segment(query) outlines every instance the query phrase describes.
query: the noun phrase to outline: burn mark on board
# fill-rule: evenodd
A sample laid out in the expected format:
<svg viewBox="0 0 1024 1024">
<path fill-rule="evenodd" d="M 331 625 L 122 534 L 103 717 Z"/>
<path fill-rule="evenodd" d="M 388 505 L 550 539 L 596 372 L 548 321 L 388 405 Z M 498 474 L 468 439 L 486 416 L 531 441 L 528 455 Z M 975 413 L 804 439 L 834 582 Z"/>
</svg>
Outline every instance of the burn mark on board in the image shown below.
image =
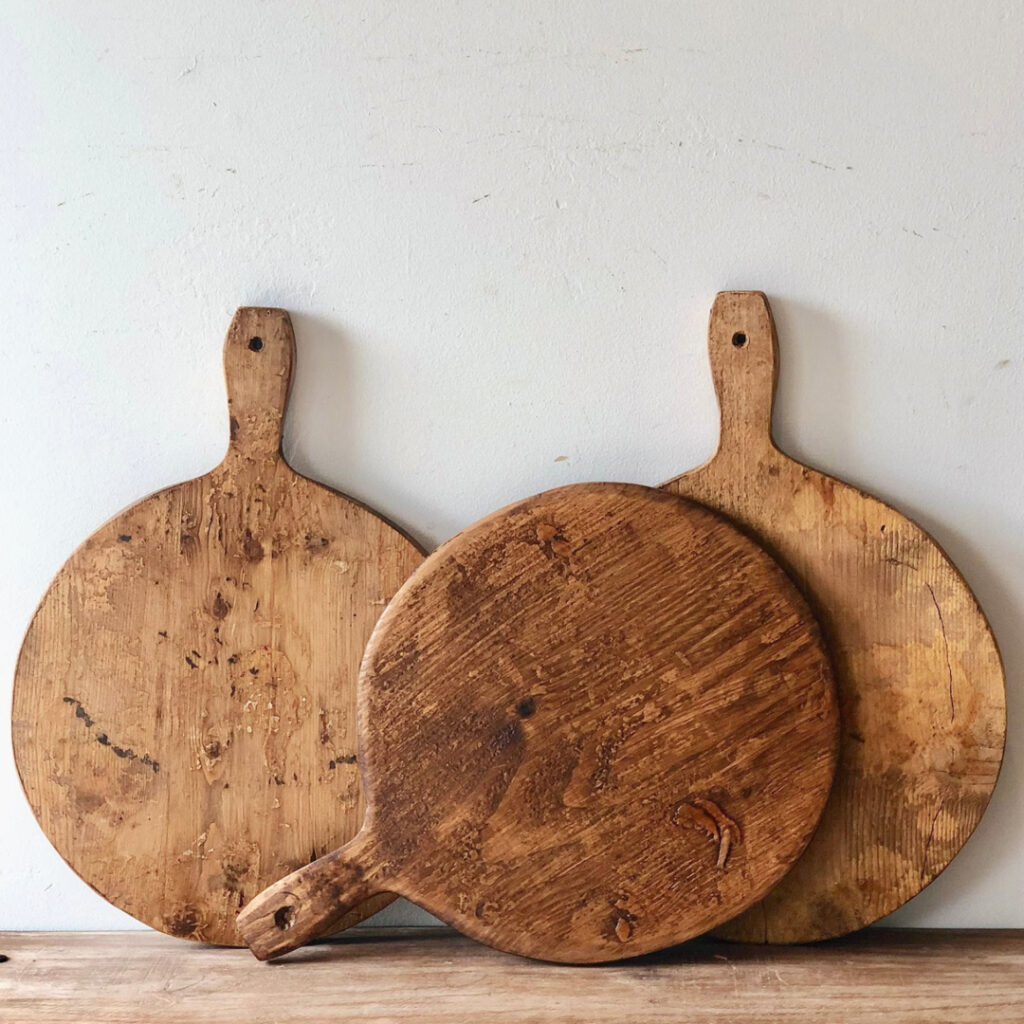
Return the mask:
<svg viewBox="0 0 1024 1024">
<path fill-rule="evenodd" d="M 197 910 L 193 907 L 184 907 L 174 915 L 166 920 L 167 928 L 170 934 L 180 938 L 188 937 L 195 934 L 199 926 L 199 916 Z"/>
<path fill-rule="evenodd" d="M 93 727 L 93 720 L 86 712 L 80 701 L 72 697 L 64 696 L 63 702 L 73 705 L 75 709 L 76 718 L 82 719 L 87 729 Z"/>
<path fill-rule="evenodd" d="M 130 760 L 151 768 L 155 774 L 160 770 L 159 762 L 151 758 L 149 754 L 140 755 L 130 748 L 113 743 L 105 732 L 100 732 L 95 737 L 97 743 L 108 749 L 119 758 Z M 74 707 L 75 711 L 75 717 L 82 721 L 86 729 L 92 729 L 95 721 L 87 712 L 78 699 L 68 696 L 62 698 L 63 702 Z"/>
<path fill-rule="evenodd" d="M 112 743 L 105 734 L 99 734 L 96 738 L 98 743 L 109 748 L 118 757 L 137 761 L 142 764 L 151 767 L 154 772 L 159 772 L 159 763 L 154 760 L 147 754 L 139 755 L 129 748 L 124 748 Z"/>
<path fill-rule="evenodd" d="M 522 719 L 530 718 L 536 712 L 536 698 L 529 694 L 518 702 L 515 709 L 518 716 Z"/>
</svg>

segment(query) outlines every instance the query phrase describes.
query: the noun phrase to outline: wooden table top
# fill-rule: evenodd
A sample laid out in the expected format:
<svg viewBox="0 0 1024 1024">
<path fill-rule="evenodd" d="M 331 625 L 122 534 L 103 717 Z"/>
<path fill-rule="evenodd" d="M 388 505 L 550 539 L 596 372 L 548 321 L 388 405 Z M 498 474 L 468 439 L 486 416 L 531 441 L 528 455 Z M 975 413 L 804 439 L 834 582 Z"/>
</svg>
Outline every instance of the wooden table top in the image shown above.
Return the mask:
<svg viewBox="0 0 1024 1024">
<path fill-rule="evenodd" d="M 757 1024 L 841 1021 L 845 1024 L 924 1022 L 931 1024 L 1024 1022 L 1024 930 L 869 930 L 847 939 L 803 947 L 763 947 L 699 941 L 617 965 L 592 967 L 550 965 L 501 954 L 444 929 L 359 929 L 337 940 L 312 945 L 273 964 L 260 964 L 245 950 L 204 946 L 149 932 L 62 933 L 0 932 L 0 1022 L 132 1022 L 281 1024 L 357 1020 L 363 1022 L 587 1022 L 645 1022 Z"/>
</svg>

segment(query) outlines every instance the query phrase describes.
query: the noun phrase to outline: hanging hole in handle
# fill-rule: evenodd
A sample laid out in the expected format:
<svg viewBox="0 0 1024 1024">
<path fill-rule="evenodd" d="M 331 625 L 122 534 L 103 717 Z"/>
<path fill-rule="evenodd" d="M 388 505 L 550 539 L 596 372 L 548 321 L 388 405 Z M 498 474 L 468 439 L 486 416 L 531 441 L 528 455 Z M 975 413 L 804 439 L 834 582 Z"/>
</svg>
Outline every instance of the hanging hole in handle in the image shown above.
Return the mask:
<svg viewBox="0 0 1024 1024">
<path fill-rule="evenodd" d="M 732 345 L 737 348 L 745 347 L 747 343 L 747 335 L 743 332 L 735 332 L 732 337 Z"/>
<path fill-rule="evenodd" d="M 260 337 L 256 336 L 250 339 L 248 343 L 248 347 L 251 351 L 258 352 L 263 348 L 263 341 Z"/>
<path fill-rule="evenodd" d="M 274 915 L 275 926 L 281 931 L 288 930 L 293 926 L 295 918 L 295 911 L 293 907 L 289 905 L 285 905 L 278 908 Z"/>
</svg>

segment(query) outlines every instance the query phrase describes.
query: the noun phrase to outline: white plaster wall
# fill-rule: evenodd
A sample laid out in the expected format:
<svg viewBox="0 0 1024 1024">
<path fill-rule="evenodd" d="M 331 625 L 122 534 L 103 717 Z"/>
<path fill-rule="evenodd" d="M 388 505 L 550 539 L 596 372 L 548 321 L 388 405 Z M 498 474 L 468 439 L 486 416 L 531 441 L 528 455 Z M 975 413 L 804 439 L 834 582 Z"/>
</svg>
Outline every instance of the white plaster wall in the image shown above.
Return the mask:
<svg viewBox="0 0 1024 1024">
<path fill-rule="evenodd" d="M 1019 2 L 798 2 L 525 0 L 521 2 L 201 0 L 5 0 L 0 11 L 0 410 L 3 494 L 0 505 L 0 928 L 131 927 L 69 871 L 40 834 L 18 787 L 6 727 L 10 682 L 21 637 L 40 594 L 72 549 L 106 518 L 144 494 L 210 469 L 226 445 L 221 339 L 237 304 L 281 304 L 294 312 L 300 356 L 285 449 L 296 468 L 375 505 L 431 547 L 491 509 L 556 484 L 602 478 L 657 483 L 702 461 L 715 447 L 716 415 L 705 353 L 705 317 L 716 289 L 763 288 L 776 312 L 784 356 L 776 433 L 793 455 L 876 493 L 922 521 L 960 564 L 995 626 L 1009 675 L 1011 734 L 1002 780 L 984 823 L 957 862 L 894 920 L 906 925 L 1024 925 L 1024 708 L 1024 525 L 1022 200 L 1024 196 L 1024 5 Z M 423 920 L 405 906 L 391 920 Z"/>
</svg>

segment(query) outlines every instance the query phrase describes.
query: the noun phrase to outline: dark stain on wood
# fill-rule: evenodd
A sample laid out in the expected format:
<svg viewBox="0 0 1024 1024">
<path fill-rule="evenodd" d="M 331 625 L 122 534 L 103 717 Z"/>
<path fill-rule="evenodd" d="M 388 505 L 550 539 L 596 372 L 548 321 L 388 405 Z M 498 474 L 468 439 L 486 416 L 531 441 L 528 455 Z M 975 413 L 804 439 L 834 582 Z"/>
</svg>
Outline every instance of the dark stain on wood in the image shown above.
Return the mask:
<svg viewBox="0 0 1024 1024">
<path fill-rule="evenodd" d="M 168 933 L 180 938 L 192 937 L 196 933 L 199 923 L 199 917 L 194 907 L 185 907 L 169 919 L 166 923 L 166 929 Z"/>
<path fill-rule="evenodd" d="M 532 696 L 527 696 L 518 702 L 516 706 L 516 713 L 520 718 L 524 719 L 532 717 L 536 710 L 536 699 Z"/>
<path fill-rule="evenodd" d="M 83 721 L 87 729 L 93 726 L 93 720 L 85 710 L 80 701 L 73 697 L 65 696 L 62 701 L 73 706 L 75 710 L 75 716 Z"/>
<path fill-rule="evenodd" d="M 258 539 L 253 536 L 252 531 L 246 528 L 243 543 L 243 550 L 247 560 L 254 563 L 263 559 L 264 555 L 264 550 L 263 546 Z"/>
</svg>

